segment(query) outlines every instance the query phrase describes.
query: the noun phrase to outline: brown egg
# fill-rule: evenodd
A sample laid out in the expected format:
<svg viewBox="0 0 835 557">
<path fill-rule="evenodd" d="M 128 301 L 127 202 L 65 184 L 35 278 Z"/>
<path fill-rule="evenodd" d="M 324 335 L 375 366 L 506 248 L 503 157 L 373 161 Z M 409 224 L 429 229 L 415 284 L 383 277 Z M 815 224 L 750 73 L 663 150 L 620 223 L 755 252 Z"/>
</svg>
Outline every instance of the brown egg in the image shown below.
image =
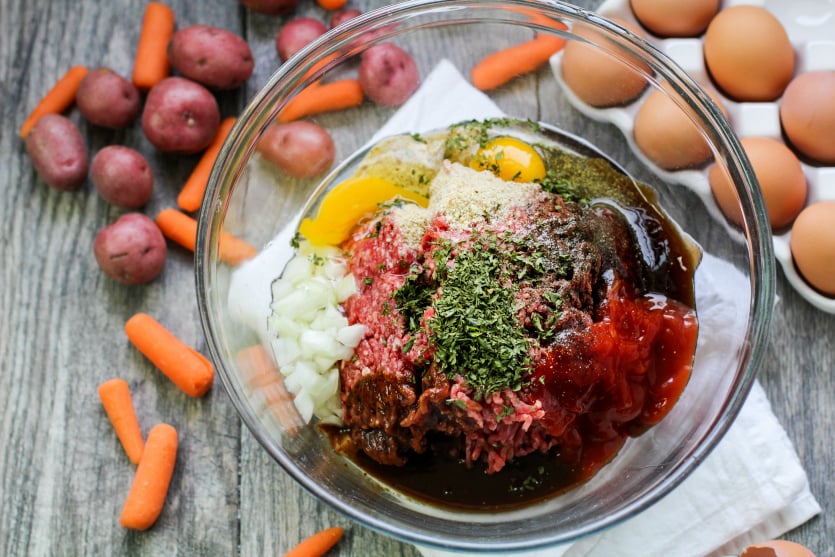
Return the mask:
<svg viewBox="0 0 835 557">
<path fill-rule="evenodd" d="M 566 43 L 563 52 L 561 65 L 563 79 L 572 91 L 584 102 L 595 107 L 610 107 L 624 104 L 636 98 L 647 87 L 647 81 L 642 74 L 606 52 L 595 47 L 576 40 L 571 40 Z M 611 19 L 641 36 L 641 31 L 624 21 L 613 18 Z M 589 29 L 577 30 L 577 36 L 592 38 L 596 31 Z M 650 68 L 640 60 L 634 59 L 635 64 L 648 74 L 652 73 Z"/>
<path fill-rule="evenodd" d="M 788 36 L 780 21 L 766 9 L 756 6 L 740 5 L 721 10 L 708 26 L 704 40 L 704 55 L 707 68 L 718 87 L 729 96 L 739 101 L 772 101 L 780 96 L 792 77 L 795 63 L 794 52 Z"/>
<path fill-rule="evenodd" d="M 802 209 L 806 199 L 808 186 L 799 160 L 793 152 L 782 143 L 774 139 L 762 137 L 741 138 L 741 143 L 749 159 L 760 186 L 772 229 L 777 230 L 789 225 Z M 735 191 L 725 171 L 717 165 L 713 165 L 709 172 L 709 182 L 716 201 L 726 216 L 735 223 L 741 224 L 742 220 Z"/>
<path fill-rule="evenodd" d="M 816 71 L 802 74 L 793 79 L 786 89 L 780 103 L 780 119 L 785 133 L 793 146 L 802 154 L 823 164 L 835 165 L 835 71 Z"/>
<path fill-rule="evenodd" d="M 668 170 L 674 170 L 698 165 L 707 161 L 712 155 L 709 145 L 687 113 L 678 106 L 669 94 L 659 89 L 653 89 L 643 102 L 635 116 L 633 134 L 636 143 L 642 152 L 659 167 Z M 727 112 L 719 99 L 713 93 L 708 92 L 726 116 Z"/>
<path fill-rule="evenodd" d="M 719 0 L 678 0 L 674 2 L 667 0 L 631 0 L 631 6 L 633 13 L 640 23 L 651 32 L 662 37 L 695 37 L 702 33 L 719 9 Z"/>
<path fill-rule="evenodd" d="M 797 543 L 783 540 L 772 540 L 751 545 L 743 551 L 740 557 L 816 557 L 808 548 Z"/>
<path fill-rule="evenodd" d="M 801 275 L 814 287 L 821 292 L 830 296 L 835 296 L 835 226 L 835 201 L 821 201 L 808 206 L 799 214 L 792 227 L 790 241 L 790 246 L 795 264 Z"/>
</svg>

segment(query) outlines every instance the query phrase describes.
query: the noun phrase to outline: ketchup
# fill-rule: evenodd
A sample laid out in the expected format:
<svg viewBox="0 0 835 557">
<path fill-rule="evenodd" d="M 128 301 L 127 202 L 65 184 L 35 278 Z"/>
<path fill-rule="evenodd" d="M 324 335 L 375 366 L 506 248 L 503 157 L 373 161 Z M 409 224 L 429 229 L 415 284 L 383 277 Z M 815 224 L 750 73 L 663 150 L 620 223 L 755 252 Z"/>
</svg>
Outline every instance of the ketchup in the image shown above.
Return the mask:
<svg viewBox="0 0 835 557">
<path fill-rule="evenodd" d="M 622 280 L 615 279 L 610 282 L 605 301 L 600 305 L 598 320 L 585 330 L 569 332 L 544 349 L 535 368 L 533 384 L 538 386 L 538 395 L 578 415 L 575 434 L 584 449 L 576 453 L 591 474 L 612 457 L 628 436 L 637 436 L 661 420 L 675 404 L 689 380 L 698 332 L 696 316 L 692 309 L 659 294 L 635 295 Z"/>
</svg>

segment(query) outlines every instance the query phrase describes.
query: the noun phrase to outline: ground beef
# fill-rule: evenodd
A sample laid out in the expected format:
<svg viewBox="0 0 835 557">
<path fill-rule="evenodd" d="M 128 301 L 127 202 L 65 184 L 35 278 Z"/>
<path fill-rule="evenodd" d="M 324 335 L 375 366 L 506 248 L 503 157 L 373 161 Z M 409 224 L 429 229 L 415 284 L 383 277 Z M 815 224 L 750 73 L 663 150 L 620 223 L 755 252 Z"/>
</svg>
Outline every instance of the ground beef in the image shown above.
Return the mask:
<svg viewBox="0 0 835 557">
<path fill-rule="evenodd" d="M 405 271 L 416 256 L 414 251 L 405 248 L 397 228 L 390 219 L 371 221 L 360 230 L 351 248 L 351 271 L 361 284 L 361 295 L 349 298 L 343 305 L 350 324 L 362 323 L 366 325 L 366 334 L 357 347 L 353 358 L 343 362 L 340 367 L 340 377 L 345 423 L 357 425 L 352 428 L 352 438 L 359 448 L 377 462 L 402 466 L 412 445 L 409 432 L 399 424 L 417 401 L 416 373 L 413 364 L 402 357 L 402 349 L 406 341 L 402 333 L 403 325 L 392 300 L 393 293 L 403 284 Z"/>
</svg>

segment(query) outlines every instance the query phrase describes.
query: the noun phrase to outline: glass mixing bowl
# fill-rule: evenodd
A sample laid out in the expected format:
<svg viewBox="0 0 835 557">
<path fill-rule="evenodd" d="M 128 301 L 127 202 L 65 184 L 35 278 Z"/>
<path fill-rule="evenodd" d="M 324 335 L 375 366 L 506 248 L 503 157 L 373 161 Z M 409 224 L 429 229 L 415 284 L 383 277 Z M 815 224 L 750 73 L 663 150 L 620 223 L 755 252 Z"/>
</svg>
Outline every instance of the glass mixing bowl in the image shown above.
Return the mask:
<svg viewBox="0 0 835 557">
<path fill-rule="evenodd" d="M 553 1 L 511 0 L 418 0 L 380 7 L 334 29 L 283 64 L 240 116 L 215 165 L 200 212 L 196 254 L 196 282 L 201 317 L 210 352 L 224 386 L 245 423 L 272 457 L 312 494 L 358 522 L 383 533 L 415 544 L 465 551 L 508 551 L 540 548 L 586 536 L 636 515 L 673 489 L 703 461 L 734 420 L 752 384 L 766 341 L 774 293 L 774 267 L 768 221 L 753 173 L 727 121 L 702 89 L 661 52 L 617 23 L 571 5 Z M 317 426 L 304 424 L 283 385 L 262 332 L 270 302 L 270 281 L 280 273 L 290 253 L 290 241 L 314 191 L 331 186 L 356 160 L 355 156 L 395 114 L 401 131 L 420 132 L 439 127 L 439 118 L 452 122 L 480 116 L 486 100 L 502 113 L 557 128 L 578 148 L 600 151 L 636 179 L 653 186 L 666 213 L 703 248 L 704 256 L 694 281 L 700 332 L 691 379 L 678 403 L 662 422 L 637 438 L 630 438 L 614 459 L 588 481 L 561 495 L 518 509 L 490 513 L 440 509 L 385 488 L 337 455 Z M 660 171 L 636 152 L 630 137 L 577 99 L 559 76 L 559 54 L 546 66 L 490 91 L 476 101 L 464 78 L 446 73 L 404 113 L 366 100 L 361 106 L 308 117 L 329 132 L 336 143 L 336 169 L 324 179 L 292 179 L 262 161 L 254 146 L 288 101 L 312 83 L 356 76 L 357 55 L 374 44 L 391 41 L 413 54 L 425 84 L 438 64 L 466 76 L 475 63 L 491 52 L 531 39 L 538 32 L 578 42 L 631 68 L 647 81 L 649 90 L 661 88 L 692 121 L 711 148 L 713 162 L 731 178 L 743 225 L 724 219 L 703 183 L 689 181 L 693 174 L 703 175 L 706 165 L 677 172 Z M 255 246 L 259 253 L 254 259 L 236 267 L 225 262 L 220 249 L 225 234 L 232 234 Z"/>
</svg>

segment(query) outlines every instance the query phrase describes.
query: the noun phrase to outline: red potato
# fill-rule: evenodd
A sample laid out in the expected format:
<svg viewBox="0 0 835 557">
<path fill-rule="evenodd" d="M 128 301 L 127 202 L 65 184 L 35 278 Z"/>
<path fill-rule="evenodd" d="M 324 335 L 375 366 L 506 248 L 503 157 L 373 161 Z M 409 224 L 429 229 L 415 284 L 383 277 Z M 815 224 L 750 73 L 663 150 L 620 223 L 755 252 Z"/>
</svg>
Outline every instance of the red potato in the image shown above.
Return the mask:
<svg viewBox="0 0 835 557">
<path fill-rule="evenodd" d="M 276 48 L 280 61 L 285 61 L 312 41 L 328 31 L 324 23 L 316 19 L 309 17 L 299 17 L 289 21 L 280 28 L 276 37 Z"/>
<path fill-rule="evenodd" d="M 77 91 L 75 100 L 79 110 L 88 122 L 99 126 L 116 129 L 128 127 L 134 122 L 140 112 L 140 95 L 138 90 L 131 81 L 107 68 L 96 68 L 87 74 L 81 82 Z"/>
<path fill-rule="evenodd" d="M 254 59 L 248 43 L 240 36 L 225 29 L 204 25 L 193 25 L 179 30 L 173 36 L 168 48 L 168 56 L 172 67 L 184 76 L 213 89 L 224 90 L 235 89 L 244 83 L 252 74 L 254 67 Z"/>
<path fill-rule="evenodd" d="M 357 9 L 347 8 L 332 13 L 329 23 L 331 29 L 332 29 L 343 23 L 360 15 L 361 15 L 361 11 Z"/>
<path fill-rule="evenodd" d="M 335 159 L 335 145 L 329 133 L 318 125 L 302 120 L 283 124 L 274 124 L 269 127 L 258 142 L 257 149 L 263 157 L 277 166 L 290 175 L 295 177 L 306 178 L 317 176 L 329 170 Z"/>
<path fill-rule="evenodd" d="M 297 0 L 240 0 L 240 3 L 253 11 L 264 14 L 271 15 L 282 15 L 291 12 L 296 8 Z"/>
<path fill-rule="evenodd" d="M 153 190 L 154 178 L 149 165 L 144 156 L 136 150 L 127 147 L 116 145 L 111 145 L 103 148 L 93 157 L 90 174 L 94 187 L 104 199 L 115 206 L 127 209 L 136 209 L 146 204 L 150 198 Z"/>
<path fill-rule="evenodd" d="M 134 212 L 124 214 L 111 224 L 106 226 L 99 231 L 94 242 L 94 254 L 99 267 L 110 277 L 125 284 L 134 285 L 145 283 L 154 279 L 162 272 L 167 254 L 166 242 L 160 230 L 152 219 L 141 213 Z"/>
<path fill-rule="evenodd" d="M 142 116 L 142 128 L 149 141 L 158 149 L 164 152 L 179 154 L 193 154 L 203 150 L 208 146 L 216 134 L 220 123 L 219 107 L 215 98 L 209 90 L 194 81 L 180 77 L 170 77 L 161 81 L 150 90 L 147 96 Z"/>
<path fill-rule="evenodd" d="M 57 114 L 47 114 L 40 117 L 25 139 L 25 148 L 38 175 L 51 187 L 61 191 L 71 191 L 79 189 L 84 183 L 88 170 L 88 153 L 81 132 L 74 122 L 65 116 Z"/>
<path fill-rule="evenodd" d="M 402 104 L 416 91 L 420 84 L 420 75 L 414 59 L 405 51 L 392 43 L 381 43 L 371 47 L 362 54 L 358 72 L 358 78 L 361 86 L 367 97 L 379 104 L 390 106 L 398 106 Z"/>
</svg>

